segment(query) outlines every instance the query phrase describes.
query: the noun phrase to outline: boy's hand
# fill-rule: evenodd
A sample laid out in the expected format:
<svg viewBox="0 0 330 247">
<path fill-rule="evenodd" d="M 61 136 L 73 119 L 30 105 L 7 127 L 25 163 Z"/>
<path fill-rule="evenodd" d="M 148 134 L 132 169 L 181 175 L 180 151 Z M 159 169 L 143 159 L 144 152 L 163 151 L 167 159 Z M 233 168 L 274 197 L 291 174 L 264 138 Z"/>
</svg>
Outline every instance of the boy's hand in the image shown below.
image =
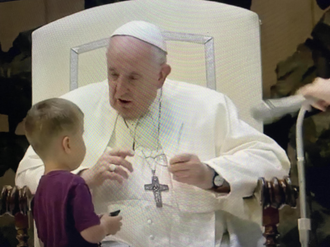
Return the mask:
<svg viewBox="0 0 330 247">
<path fill-rule="evenodd" d="M 113 235 L 117 233 L 121 228 L 122 224 L 121 219 L 122 221 L 122 216 L 113 216 L 103 215 L 101 219 L 101 223 L 105 225 L 106 235 Z"/>
</svg>

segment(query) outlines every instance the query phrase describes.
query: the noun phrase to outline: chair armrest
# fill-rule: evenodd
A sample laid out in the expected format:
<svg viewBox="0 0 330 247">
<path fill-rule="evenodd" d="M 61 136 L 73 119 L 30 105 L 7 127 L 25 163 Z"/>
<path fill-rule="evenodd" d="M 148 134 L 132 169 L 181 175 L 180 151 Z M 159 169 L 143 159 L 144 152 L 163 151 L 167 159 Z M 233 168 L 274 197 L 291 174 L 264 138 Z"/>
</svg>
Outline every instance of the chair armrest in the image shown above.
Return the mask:
<svg viewBox="0 0 330 247">
<path fill-rule="evenodd" d="M 285 177 L 281 180 L 275 177 L 271 181 L 267 181 L 263 178 L 259 178 L 257 187 L 255 191 L 255 195 L 263 208 L 262 223 L 264 227 L 264 231 L 263 235 L 266 239 L 265 246 L 268 247 L 273 247 L 278 246 L 278 242 L 279 234 L 277 230 L 277 226 L 279 225 L 279 211 L 283 206 L 288 205 L 293 208 L 295 208 L 297 204 L 298 192 L 296 187 L 292 186 L 291 181 L 289 177 Z"/>
<path fill-rule="evenodd" d="M 6 185 L 1 189 L 0 200 L 0 216 L 7 214 L 14 217 L 15 221 L 15 227 L 17 231 L 16 237 L 18 241 L 18 246 L 23 247 L 28 247 L 28 239 L 29 237 L 27 232 L 29 228 L 29 218 L 31 214 L 31 209 L 30 205 L 33 197 L 27 185 L 22 188 L 15 186 L 14 187 Z"/>
</svg>

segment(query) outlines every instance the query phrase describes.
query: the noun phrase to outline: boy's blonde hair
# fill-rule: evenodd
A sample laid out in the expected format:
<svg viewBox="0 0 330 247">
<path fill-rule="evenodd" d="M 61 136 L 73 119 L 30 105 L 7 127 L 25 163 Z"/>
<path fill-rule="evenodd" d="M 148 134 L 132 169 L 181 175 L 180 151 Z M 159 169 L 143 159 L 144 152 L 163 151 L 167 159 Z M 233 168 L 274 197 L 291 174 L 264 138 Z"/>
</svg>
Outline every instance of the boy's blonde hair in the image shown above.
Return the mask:
<svg viewBox="0 0 330 247">
<path fill-rule="evenodd" d="M 64 132 L 74 134 L 79 130 L 79 126 L 81 126 L 84 115 L 78 106 L 72 102 L 68 100 L 60 98 L 51 98 L 35 104 L 28 112 L 24 122 L 25 134 L 30 144 L 38 155 L 42 158 L 44 158 L 48 151 L 52 140 L 60 134 Z"/>
</svg>

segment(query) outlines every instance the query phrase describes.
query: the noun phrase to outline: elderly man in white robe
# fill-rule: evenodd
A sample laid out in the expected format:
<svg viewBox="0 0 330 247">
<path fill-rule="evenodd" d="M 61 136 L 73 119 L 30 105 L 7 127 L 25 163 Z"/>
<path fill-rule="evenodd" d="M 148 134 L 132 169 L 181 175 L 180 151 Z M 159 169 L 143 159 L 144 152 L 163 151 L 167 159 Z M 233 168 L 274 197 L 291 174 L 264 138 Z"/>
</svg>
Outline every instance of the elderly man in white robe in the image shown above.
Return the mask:
<svg viewBox="0 0 330 247">
<path fill-rule="evenodd" d="M 289 162 L 285 152 L 271 139 L 251 127 L 239 119 L 234 105 L 228 97 L 215 91 L 199 86 L 167 79 L 172 68 L 166 63 L 166 45 L 158 26 L 142 21 L 132 21 L 118 28 L 111 37 L 107 51 L 108 81 L 91 84 L 70 92 L 63 96 L 77 104 L 85 114 L 85 130 L 84 137 L 87 149 L 87 154 L 80 168 L 75 171 L 83 177 L 91 188 L 96 212 L 102 214 L 121 209 L 123 224 L 121 231 L 104 239 L 103 246 L 116 246 L 113 241 L 135 247 L 168 246 L 211 247 L 215 246 L 248 247 L 263 246 L 264 241 L 260 225 L 261 207 L 255 199 L 243 199 L 252 195 L 259 177 L 282 177 L 288 174 Z M 20 186 L 27 185 L 34 191 L 44 170 L 42 162 L 30 147 L 20 164 L 17 172 L 16 183 Z"/>
</svg>

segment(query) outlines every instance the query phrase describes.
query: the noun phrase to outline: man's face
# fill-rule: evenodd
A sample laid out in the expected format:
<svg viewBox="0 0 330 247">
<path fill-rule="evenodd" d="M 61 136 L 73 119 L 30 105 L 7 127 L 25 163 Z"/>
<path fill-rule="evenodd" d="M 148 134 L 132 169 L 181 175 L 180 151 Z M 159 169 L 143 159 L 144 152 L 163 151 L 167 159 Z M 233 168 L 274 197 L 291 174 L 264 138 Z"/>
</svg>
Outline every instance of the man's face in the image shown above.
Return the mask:
<svg viewBox="0 0 330 247">
<path fill-rule="evenodd" d="M 111 106 L 123 117 L 129 119 L 135 119 L 145 114 L 151 104 L 157 95 L 157 90 L 162 86 L 163 82 L 161 72 L 161 65 L 157 63 L 154 55 L 154 51 L 152 46 L 135 38 L 127 36 L 116 36 L 111 38 L 110 45 L 107 52 L 108 80 L 109 86 L 109 96 Z"/>
</svg>

